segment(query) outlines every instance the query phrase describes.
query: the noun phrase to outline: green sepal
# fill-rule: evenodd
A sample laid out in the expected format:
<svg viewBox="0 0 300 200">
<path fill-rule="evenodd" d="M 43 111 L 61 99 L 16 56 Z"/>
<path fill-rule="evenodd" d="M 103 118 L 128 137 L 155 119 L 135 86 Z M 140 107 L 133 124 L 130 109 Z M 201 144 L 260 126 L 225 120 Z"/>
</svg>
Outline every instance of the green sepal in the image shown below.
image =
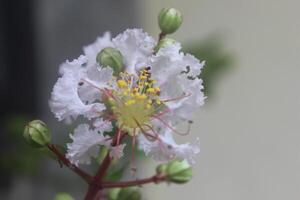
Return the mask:
<svg viewBox="0 0 300 200">
<path fill-rule="evenodd" d="M 189 164 L 185 161 L 181 161 L 175 160 L 168 163 L 166 170 L 167 180 L 174 183 L 182 184 L 187 182 L 191 180 L 192 176 L 192 169 Z"/>
</svg>

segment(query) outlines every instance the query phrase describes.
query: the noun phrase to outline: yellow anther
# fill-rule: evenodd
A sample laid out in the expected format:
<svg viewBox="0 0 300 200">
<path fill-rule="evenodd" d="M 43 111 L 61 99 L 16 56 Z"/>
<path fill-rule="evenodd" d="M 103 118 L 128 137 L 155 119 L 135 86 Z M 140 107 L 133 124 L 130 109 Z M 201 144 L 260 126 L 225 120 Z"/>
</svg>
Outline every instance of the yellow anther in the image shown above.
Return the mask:
<svg viewBox="0 0 300 200">
<path fill-rule="evenodd" d="M 144 94 L 136 93 L 135 95 L 137 99 L 142 100 L 146 99 L 148 97 Z"/>
<path fill-rule="evenodd" d="M 149 93 L 155 93 L 155 89 L 153 88 L 148 88 L 147 91 Z"/>
<path fill-rule="evenodd" d="M 154 88 L 155 92 L 160 92 L 160 88 L 159 87 L 155 87 L 157 88 Z"/>
<path fill-rule="evenodd" d="M 143 80 L 147 78 L 148 77 L 143 75 L 139 77 L 141 78 L 139 79 Z"/>
<path fill-rule="evenodd" d="M 152 100 L 151 99 L 147 101 L 149 102 L 147 103 L 152 104 Z"/>
<path fill-rule="evenodd" d="M 127 100 L 129 101 L 125 102 L 125 105 L 128 106 L 135 104 L 137 102 L 134 100 Z"/>
<path fill-rule="evenodd" d="M 143 94 L 139 96 L 139 99 L 146 99 L 148 97 L 144 94 Z"/>
<path fill-rule="evenodd" d="M 118 87 L 123 88 L 127 87 L 127 85 L 126 81 L 123 80 L 119 80 L 117 81 Z"/>
<path fill-rule="evenodd" d="M 150 109 L 151 107 L 150 103 L 149 105 L 148 103 L 146 106 L 147 109 Z"/>
<path fill-rule="evenodd" d="M 160 102 L 162 101 L 158 100 L 155 102 L 159 105 L 162 103 Z"/>
</svg>

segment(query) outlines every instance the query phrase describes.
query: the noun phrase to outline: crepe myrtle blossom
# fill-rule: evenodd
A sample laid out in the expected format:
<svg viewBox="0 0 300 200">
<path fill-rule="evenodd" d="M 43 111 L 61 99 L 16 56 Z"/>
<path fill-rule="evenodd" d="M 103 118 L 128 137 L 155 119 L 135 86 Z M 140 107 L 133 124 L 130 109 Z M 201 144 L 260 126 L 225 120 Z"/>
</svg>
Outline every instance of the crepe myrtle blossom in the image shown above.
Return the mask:
<svg viewBox="0 0 300 200">
<path fill-rule="evenodd" d="M 54 86 L 50 102 L 51 109 L 59 121 L 73 122 L 79 115 L 85 117 L 88 122 L 78 126 L 70 136 L 73 142 L 68 145 L 67 157 L 75 164 L 90 163 L 92 157 L 96 157 L 100 146 L 105 146 L 110 149 L 111 156 L 121 157 L 124 146 L 118 140 L 116 146 L 111 146 L 113 138 L 104 133 L 112 131 L 113 123 L 116 128 L 117 139 L 123 133 L 131 137 L 134 145 L 138 145 L 146 154 L 161 162 L 166 162 L 176 158 L 193 162 L 193 156 L 200 151 L 197 143 L 176 144 L 173 138 L 173 133 L 183 135 L 188 134 L 192 120 L 192 114 L 199 106 L 203 105 L 205 97 L 202 91 L 203 87 L 199 75 L 204 64 L 191 55 L 181 52 L 181 47 L 179 43 L 173 42 L 155 51 L 156 43 L 154 39 L 140 29 L 129 29 L 112 39 L 109 33 L 106 33 L 92 44 L 84 48 L 84 54 L 72 61 L 67 61 L 61 65 L 59 71 L 60 77 Z M 121 69 L 117 74 L 111 66 L 103 66 L 99 60 L 99 52 L 108 47 L 117 51 L 122 56 Z M 178 131 L 175 127 L 182 122 L 187 124 L 188 128 L 183 132 Z"/>
</svg>

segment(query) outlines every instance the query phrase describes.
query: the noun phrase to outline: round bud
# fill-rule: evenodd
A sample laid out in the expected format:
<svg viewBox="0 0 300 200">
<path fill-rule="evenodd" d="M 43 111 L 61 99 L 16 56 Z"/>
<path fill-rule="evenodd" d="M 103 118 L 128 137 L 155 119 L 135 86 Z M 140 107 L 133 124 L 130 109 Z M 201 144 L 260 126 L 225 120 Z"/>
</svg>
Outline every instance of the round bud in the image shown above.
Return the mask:
<svg viewBox="0 0 300 200">
<path fill-rule="evenodd" d="M 156 169 L 156 173 L 159 174 L 166 174 L 167 166 L 169 165 L 165 164 L 161 164 L 157 166 Z"/>
<path fill-rule="evenodd" d="M 49 130 L 46 124 L 43 122 L 39 120 L 33 120 L 26 125 L 24 130 L 23 135 L 27 142 L 32 146 L 38 148 L 44 147 L 46 145 L 50 143 L 51 139 L 51 135 Z"/>
<path fill-rule="evenodd" d="M 59 193 L 55 196 L 54 200 L 74 200 L 72 196 L 67 193 Z"/>
<path fill-rule="evenodd" d="M 160 49 L 176 43 L 176 40 L 175 40 L 171 38 L 164 38 L 160 40 L 154 50 L 156 51 L 154 52 L 158 52 L 159 50 Z"/>
<path fill-rule="evenodd" d="M 121 191 L 119 192 L 117 200 L 141 200 L 142 198 L 140 193 L 138 189 L 137 188 L 129 187 L 130 188 L 125 188 L 121 189 Z"/>
<path fill-rule="evenodd" d="M 103 49 L 97 54 L 96 61 L 103 67 L 108 67 L 108 66 L 112 68 L 115 76 L 118 76 L 121 71 L 123 71 L 124 66 L 123 61 L 123 57 L 120 51 L 119 51 L 114 48 L 110 47 L 107 47 Z"/>
<path fill-rule="evenodd" d="M 168 180 L 171 182 L 178 183 L 185 183 L 192 179 L 192 170 L 190 166 L 186 161 L 181 161 L 175 160 L 169 163 L 168 164 L 166 171 L 167 179 Z"/>
<path fill-rule="evenodd" d="M 158 20 L 159 26 L 163 34 L 169 34 L 173 33 L 179 28 L 182 23 L 182 17 L 181 13 L 177 10 L 173 8 L 163 8 L 160 12 L 158 18 Z"/>
</svg>

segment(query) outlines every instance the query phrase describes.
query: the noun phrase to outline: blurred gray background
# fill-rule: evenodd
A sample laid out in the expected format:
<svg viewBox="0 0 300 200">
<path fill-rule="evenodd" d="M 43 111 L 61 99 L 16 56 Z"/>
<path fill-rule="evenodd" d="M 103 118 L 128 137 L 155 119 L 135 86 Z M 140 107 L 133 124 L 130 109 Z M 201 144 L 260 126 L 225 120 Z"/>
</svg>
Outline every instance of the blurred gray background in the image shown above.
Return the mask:
<svg viewBox="0 0 300 200">
<path fill-rule="evenodd" d="M 203 45 L 211 35 L 217 35 L 217 41 L 222 41 L 218 46 L 232 56 L 232 66 L 210 81 L 207 104 L 197 112 L 192 134 L 186 138 L 177 138 L 182 142 L 199 136 L 201 143 L 201 152 L 194 167 L 194 178 L 190 183 L 183 185 L 151 185 L 143 187 L 144 199 L 184 199 L 189 198 L 205 200 L 253 200 L 279 200 L 283 199 L 296 200 L 300 199 L 300 97 L 299 86 L 300 42 L 299 1 L 287 0 L 254 0 L 250 1 L 242 0 L 193 0 L 184 1 L 180 0 L 135 0 L 130 1 L 96 0 L 91 1 L 67 0 L 57 1 L 42 0 L 38 1 L 30 1 L 34 35 L 31 39 L 32 61 L 27 61 L 27 66 L 35 66 L 34 82 L 35 92 L 27 98 L 33 97 L 34 105 L 29 103 L 23 111 L 28 118 L 41 118 L 49 123 L 51 129 L 61 131 L 52 134 L 57 141 L 64 140 L 65 126 L 55 120 L 48 107 L 48 100 L 53 86 L 57 78 L 58 65 L 67 59 L 77 58 L 82 52 L 82 47 L 92 42 L 106 30 L 110 30 L 114 36 L 127 28 L 140 27 L 154 36 L 158 36 L 157 15 L 162 7 L 175 7 L 183 12 L 184 22 L 180 30 L 172 36 L 187 48 L 199 41 L 200 57 L 203 50 Z M 58 168 L 57 163 L 44 159 L 33 172 L 29 173 L 11 171 L 8 179 L 10 184 L 2 189 L 0 193 L 1 199 L 52 199 L 57 192 L 69 192 L 80 200 L 86 188 L 84 184 L 68 170 Z M 1 91 L 1 99 L 7 97 L 6 88 L 10 85 L 6 79 L 10 66 L 17 67 L 14 72 L 22 69 L 22 65 L 2 57 L 7 50 L 2 48 L 0 60 L 1 67 L 0 76 L 5 86 Z M 8 14 L 7 9 L 21 9 L 24 2 L 18 5 L 7 1 L 1 12 Z M 151 174 L 155 164 L 151 161 L 147 161 L 142 167 L 144 174 Z M 22 18 L 12 21 L 5 14 L 0 23 L 18 26 Z M 19 107 L 6 102 L 7 107 L 6 116 L 18 113 Z M 22 94 L 10 98 L 18 98 L 16 105 L 22 104 Z M 3 36 L 7 35 L 2 25 L 0 29 Z M 2 145 L 2 152 L 8 152 L 5 145 Z M 228 63 L 220 62 L 220 66 L 228 66 Z M 10 117 L 1 120 L 3 125 Z M 208 67 L 213 60 L 207 59 Z M 7 136 L 1 141 L 10 141 Z M 11 51 L 19 51 L 15 43 L 16 48 Z M 25 73 L 23 79 L 30 76 Z M 217 47 L 212 53 L 219 51 Z M 10 39 L 9 44 L 14 43 Z"/>
<path fill-rule="evenodd" d="M 139 2 L 140 9 L 145 11 L 142 23 L 150 33 L 155 34 L 158 30 L 152 19 L 160 8 L 166 6 L 174 6 L 181 9 L 184 15 L 184 23 L 181 30 L 176 33 L 176 39 L 185 43 L 202 38 L 217 31 L 226 39 L 226 49 L 233 51 L 235 56 L 235 68 L 221 78 L 215 86 L 213 100 L 208 96 L 208 105 L 198 112 L 196 122 L 191 137 L 199 136 L 201 143 L 201 152 L 194 167 L 195 171 L 194 180 L 185 186 L 175 186 L 160 188 L 154 186 L 150 189 L 144 190 L 154 199 L 184 199 L 189 198 L 205 200 L 251 200 L 255 199 L 264 200 L 279 200 L 283 199 L 296 200 L 300 199 L 300 93 L 299 89 L 300 81 L 299 77 L 300 73 L 300 42 L 299 1 L 289 0 L 254 0 L 250 1 L 242 0 L 160 1 L 155 0 Z"/>
</svg>

